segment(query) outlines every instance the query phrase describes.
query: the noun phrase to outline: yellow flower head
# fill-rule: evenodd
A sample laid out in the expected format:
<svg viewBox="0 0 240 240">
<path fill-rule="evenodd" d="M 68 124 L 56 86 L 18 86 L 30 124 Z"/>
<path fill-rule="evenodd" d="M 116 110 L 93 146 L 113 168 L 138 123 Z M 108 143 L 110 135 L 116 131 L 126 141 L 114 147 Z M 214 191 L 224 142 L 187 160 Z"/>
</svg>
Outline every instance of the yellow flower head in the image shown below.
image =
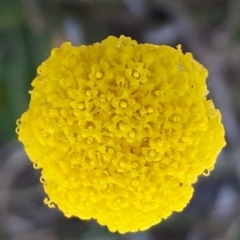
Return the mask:
<svg viewBox="0 0 240 240">
<path fill-rule="evenodd" d="M 75 216 L 84 219 L 96 219 L 101 225 L 107 225 L 110 231 L 131 232 L 146 229 L 171 215 L 173 211 L 181 211 L 191 199 L 193 192 L 192 184 L 196 182 L 198 176 L 213 169 L 218 154 L 225 145 L 224 132 L 219 111 L 215 109 L 213 102 L 205 97 L 208 93 L 206 85 L 207 70 L 194 59 L 190 53 L 183 54 L 180 47 L 176 49 L 168 46 L 160 46 L 149 44 L 139 44 L 135 41 L 123 36 L 119 38 L 111 36 L 101 42 L 86 46 L 75 47 L 66 42 L 59 48 L 53 49 L 50 56 L 37 70 L 38 74 L 32 83 L 31 99 L 28 110 L 23 114 L 18 122 L 17 133 L 35 167 L 41 169 L 41 181 L 48 196 L 44 201 L 51 207 L 57 206 L 67 217 Z"/>
</svg>

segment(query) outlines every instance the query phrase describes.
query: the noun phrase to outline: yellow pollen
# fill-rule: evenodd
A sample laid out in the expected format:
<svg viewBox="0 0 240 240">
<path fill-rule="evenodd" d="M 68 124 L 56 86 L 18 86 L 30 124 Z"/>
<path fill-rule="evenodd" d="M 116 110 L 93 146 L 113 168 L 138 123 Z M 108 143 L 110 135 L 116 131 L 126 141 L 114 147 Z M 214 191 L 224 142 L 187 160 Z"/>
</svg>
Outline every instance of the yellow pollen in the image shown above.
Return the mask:
<svg viewBox="0 0 240 240">
<path fill-rule="evenodd" d="M 204 127 L 205 125 L 205 123 L 201 121 L 197 122 L 196 125 L 200 127 Z"/>
<path fill-rule="evenodd" d="M 135 136 L 135 131 L 133 130 L 132 129 L 129 133 L 129 137 L 134 138 Z"/>
<path fill-rule="evenodd" d="M 157 146 L 163 147 L 163 144 L 161 139 L 159 137 L 156 141 L 156 143 L 159 145 Z"/>
<path fill-rule="evenodd" d="M 80 102 L 78 106 L 80 110 L 83 110 L 85 108 L 85 104 L 82 102 Z"/>
<path fill-rule="evenodd" d="M 139 185 L 139 181 L 137 180 L 133 180 L 132 183 L 133 186 L 135 186 Z"/>
<path fill-rule="evenodd" d="M 149 113 L 152 113 L 153 112 L 153 108 L 149 106 L 150 107 L 146 107 L 146 111 Z"/>
<path fill-rule="evenodd" d="M 136 162 L 132 163 L 132 167 L 135 168 L 139 167 L 138 166 L 138 164 L 139 163 Z"/>
<path fill-rule="evenodd" d="M 92 96 L 92 91 L 91 90 L 87 90 L 86 93 L 87 96 L 90 97 Z"/>
<path fill-rule="evenodd" d="M 108 153 L 112 155 L 113 153 L 114 155 L 114 149 L 113 148 L 109 148 L 107 151 Z"/>
<path fill-rule="evenodd" d="M 118 126 L 120 130 L 125 130 L 125 126 L 126 127 L 124 123 L 123 122 L 119 122 Z"/>
<path fill-rule="evenodd" d="M 93 192 L 89 192 L 89 194 L 92 198 L 93 197 L 95 196 L 95 192 L 91 191 Z"/>
<path fill-rule="evenodd" d="M 132 73 L 132 76 L 135 78 L 139 78 L 140 76 L 139 72 L 135 71 Z"/>
<path fill-rule="evenodd" d="M 104 94 L 101 94 L 100 97 L 100 102 L 106 102 L 106 98 Z"/>
<path fill-rule="evenodd" d="M 126 166 L 126 162 L 122 160 L 119 162 L 119 166 L 124 168 Z"/>
<path fill-rule="evenodd" d="M 142 139 L 142 143 L 143 145 L 147 145 L 149 143 L 149 139 L 150 138 L 146 137 Z"/>
<path fill-rule="evenodd" d="M 173 119 L 174 122 L 180 122 L 181 120 L 181 118 L 179 116 L 175 116 Z"/>
<path fill-rule="evenodd" d="M 150 152 L 149 150 L 149 154 L 152 158 L 153 157 L 156 155 L 155 151 L 151 150 Z"/>
<path fill-rule="evenodd" d="M 119 205 L 121 204 L 121 200 L 119 199 L 118 199 L 113 203 L 118 206 Z"/>
<path fill-rule="evenodd" d="M 105 184 L 106 182 L 106 180 L 102 178 L 99 180 L 101 184 Z"/>
<path fill-rule="evenodd" d="M 88 129 L 88 131 L 93 131 L 94 129 L 94 127 L 93 126 L 89 126 Z"/>
<path fill-rule="evenodd" d="M 164 164 L 160 164 L 160 168 L 164 169 L 165 167 L 165 165 Z"/>
<path fill-rule="evenodd" d="M 189 137 L 183 136 L 181 138 L 183 142 L 185 142 L 189 141 Z"/>
<path fill-rule="evenodd" d="M 87 140 L 88 145 L 89 144 L 92 144 L 94 140 L 92 137 L 89 137 Z"/>
<path fill-rule="evenodd" d="M 103 74 L 101 72 L 97 72 L 96 75 L 97 78 L 99 79 L 103 77 Z"/>
<path fill-rule="evenodd" d="M 142 110 L 141 108 L 139 112 L 142 117 L 145 115 L 146 115 L 146 111 L 143 107 Z"/>
<path fill-rule="evenodd" d="M 120 103 L 120 107 L 125 108 L 127 107 L 127 102 L 125 100 L 121 100 Z"/>
</svg>

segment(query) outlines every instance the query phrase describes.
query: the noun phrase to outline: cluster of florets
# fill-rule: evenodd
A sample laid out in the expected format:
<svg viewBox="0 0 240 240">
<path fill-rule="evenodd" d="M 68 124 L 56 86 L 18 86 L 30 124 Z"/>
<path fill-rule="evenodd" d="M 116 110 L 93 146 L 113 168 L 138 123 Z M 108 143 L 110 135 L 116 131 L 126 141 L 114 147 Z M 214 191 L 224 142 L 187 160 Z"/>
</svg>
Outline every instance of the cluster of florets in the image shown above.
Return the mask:
<svg viewBox="0 0 240 240">
<path fill-rule="evenodd" d="M 42 173 L 41 179 L 48 197 L 45 201 L 50 207 L 57 206 L 67 217 L 76 216 L 82 219 L 96 219 L 100 224 L 105 225 L 112 231 L 126 232 L 144 230 L 166 218 L 174 211 L 181 211 L 189 201 L 193 193 L 192 184 L 196 182 L 198 176 L 213 168 L 218 154 L 225 144 L 223 128 L 219 111 L 215 109 L 212 101 L 205 98 L 208 92 L 206 85 L 207 70 L 192 58 L 190 53 L 183 54 L 180 47 L 176 49 L 166 46 L 159 46 L 148 44 L 139 44 L 135 41 L 123 36 L 119 38 L 111 36 L 101 42 L 88 46 L 75 47 L 65 42 L 60 48 L 53 49 L 51 55 L 37 70 L 38 75 L 32 83 L 31 99 L 29 107 L 18 123 L 17 131 L 26 151 L 36 168 L 40 168 Z"/>
</svg>

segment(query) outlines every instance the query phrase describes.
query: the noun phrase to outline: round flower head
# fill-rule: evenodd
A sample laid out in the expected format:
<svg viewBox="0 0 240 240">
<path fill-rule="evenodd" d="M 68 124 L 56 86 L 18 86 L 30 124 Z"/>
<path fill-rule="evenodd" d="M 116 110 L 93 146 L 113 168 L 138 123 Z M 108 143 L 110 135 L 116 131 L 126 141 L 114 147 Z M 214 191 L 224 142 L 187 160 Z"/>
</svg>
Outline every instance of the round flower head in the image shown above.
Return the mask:
<svg viewBox="0 0 240 240">
<path fill-rule="evenodd" d="M 215 109 L 213 102 L 205 97 L 208 93 L 206 85 L 207 70 L 194 59 L 190 53 L 183 54 L 180 47 L 176 49 L 168 46 L 160 46 L 149 44 L 139 44 L 135 41 L 123 36 L 119 38 L 111 36 L 101 42 L 86 46 L 76 47 L 66 42 L 59 48 L 53 49 L 49 58 L 38 68 L 36 77 L 32 83 L 31 100 L 28 109 L 18 122 L 17 133 L 35 167 L 41 169 L 41 181 L 48 196 L 45 201 L 51 208 L 56 206 L 68 217 L 74 216 L 83 219 L 95 219 L 102 225 L 107 225 L 110 231 L 129 232 L 144 230 L 166 218 L 174 212 L 182 211 L 193 195 L 192 184 L 196 182 L 198 176 L 212 170 L 218 154 L 225 144 L 223 127 L 219 111 Z"/>
</svg>

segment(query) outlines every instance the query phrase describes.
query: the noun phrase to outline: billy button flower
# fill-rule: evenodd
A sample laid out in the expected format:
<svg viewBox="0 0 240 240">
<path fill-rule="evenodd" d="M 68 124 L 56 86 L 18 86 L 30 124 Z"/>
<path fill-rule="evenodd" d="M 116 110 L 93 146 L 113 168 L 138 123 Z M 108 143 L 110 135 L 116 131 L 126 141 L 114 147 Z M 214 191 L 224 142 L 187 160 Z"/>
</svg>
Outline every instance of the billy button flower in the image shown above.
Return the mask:
<svg viewBox="0 0 240 240">
<path fill-rule="evenodd" d="M 118 231 L 122 233 L 144 230 L 170 216 L 172 212 L 181 211 L 189 202 L 193 193 L 193 185 L 201 175 L 209 174 L 214 167 L 217 156 L 225 144 L 223 127 L 220 113 L 215 107 L 212 101 L 207 99 L 207 89 L 206 84 L 207 70 L 188 53 L 183 54 L 180 45 L 176 48 L 146 44 L 139 44 L 130 38 L 122 36 L 119 38 L 111 36 L 93 45 L 75 47 L 66 42 L 59 48 L 53 49 L 50 56 L 37 70 L 37 75 L 32 83 L 31 98 L 28 109 L 17 122 L 17 134 L 35 168 L 40 168 L 42 176 L 40 180 L 48 197 L 43 201 L 50 207 L 57 207 L 68 217 L 74 216 L 83 219 L 95 219 L 102 225 L 106 225 L 110 231 Z"/>
</svg>

